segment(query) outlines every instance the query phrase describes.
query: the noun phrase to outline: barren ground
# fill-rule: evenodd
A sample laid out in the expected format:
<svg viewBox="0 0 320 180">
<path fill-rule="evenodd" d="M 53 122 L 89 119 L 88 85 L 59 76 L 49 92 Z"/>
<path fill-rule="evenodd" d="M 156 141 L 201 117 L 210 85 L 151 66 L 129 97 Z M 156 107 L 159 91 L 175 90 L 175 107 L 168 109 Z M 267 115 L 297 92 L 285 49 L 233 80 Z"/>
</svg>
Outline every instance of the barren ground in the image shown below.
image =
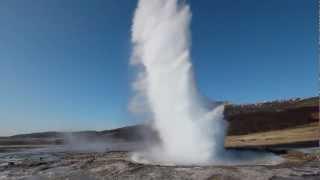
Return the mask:
<svg viewBox="0 0 320 180">
<path fill-rule="evenodd" d="M 246 179 L 262 180 L 273 179 L 284 179 L 288 180 L 297 179 L 313 179 L 315 180 L 320 178 L 320 171 L 319 152 L 314 152 L 307 154 L 295 151 L 283 155 L 286 161 L 278 165 L 253 165 L 231 166 L 170 166 L 150 165 L 135 163 L 130 160 L 130 156 L 128 152 L 104 152 L 100 153 L 68 152 L 43 152 L 29 152 L 8 154 L 0 158 L 0 179 L 6 180 L 15 179 L 32 179 L 36 180 L 45 179 L 67 179 L 71 180 L 102 179 L 176 179 L 193 179 L 197 180 L 204 179 L 231 179 L 229 180 Z"/>
</svg>

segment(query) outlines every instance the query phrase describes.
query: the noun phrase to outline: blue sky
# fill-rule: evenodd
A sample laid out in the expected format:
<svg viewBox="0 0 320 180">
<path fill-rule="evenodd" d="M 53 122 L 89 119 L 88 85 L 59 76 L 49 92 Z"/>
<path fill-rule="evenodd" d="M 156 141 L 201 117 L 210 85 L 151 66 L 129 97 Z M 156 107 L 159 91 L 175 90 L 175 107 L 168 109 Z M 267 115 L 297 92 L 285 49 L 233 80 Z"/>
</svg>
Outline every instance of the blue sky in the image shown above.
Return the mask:
<svg viewBox="0 0 320 180">
<path fill-rule="evenodd" d="M 134 70 L 128 65 L 131 51 L 130 38 L 131 21 L 136 4 L 134 0 L 123 1 L 113 0 L 58 0 L 52 1 L 32 0 L 26 1 L 8 0 L 0 2 L 0 135 L 6 135 L 36 131 L 59 130 L 108 129 L 138 123 L 127 111 L 128 102 L 132 94 L 130 84 L 134 78 Z M 192 57 L 197 83 L 202 94 L 212 99 L 243 103 L 297 97 L 317 96 L 317 0 L 270 0 L 266 1 L 246 0 L 214 0 L 208 1 L 188 0 L 192 11 Z"/>
</svg>

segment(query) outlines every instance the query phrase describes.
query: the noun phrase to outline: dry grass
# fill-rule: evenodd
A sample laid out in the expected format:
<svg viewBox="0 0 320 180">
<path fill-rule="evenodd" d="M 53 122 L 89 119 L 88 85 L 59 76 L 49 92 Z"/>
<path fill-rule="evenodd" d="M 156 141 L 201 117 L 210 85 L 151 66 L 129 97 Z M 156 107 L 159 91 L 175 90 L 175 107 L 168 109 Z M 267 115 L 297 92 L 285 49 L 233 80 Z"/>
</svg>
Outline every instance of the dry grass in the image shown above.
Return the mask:
<svg viewBox="0 0 320 180">
<path fill-rule="evenodd" d="M 266 146 L 271 145 L 286 144 L 303 142 L 314 141 L 318 141 L 320 138 L 320 130 L 319 123 L 311 123 L 306 125 L 298 127 L 281 130 L 277 130 L 265 132 L 255 133 L 244 135 L 227 136 L 225 144 L 226 147 L 238 147 L 259 146 Z"/>
</svg>

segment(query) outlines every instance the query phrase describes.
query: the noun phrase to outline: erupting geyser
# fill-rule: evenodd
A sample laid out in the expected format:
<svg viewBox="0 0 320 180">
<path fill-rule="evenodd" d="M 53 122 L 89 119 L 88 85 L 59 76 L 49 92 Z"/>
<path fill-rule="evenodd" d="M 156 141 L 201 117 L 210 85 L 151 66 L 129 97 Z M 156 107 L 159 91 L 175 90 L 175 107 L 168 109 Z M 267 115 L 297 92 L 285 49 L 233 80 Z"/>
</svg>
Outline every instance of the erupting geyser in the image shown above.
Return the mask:
<svg viewBox="0 0 320 180">
<path fill-rule="evenodd" d="M 134 56 L 131 63 L 142 65 L 143 72 L 140 75 L 137 84 L 139 90 L 145 92 L 138 92 L 145 94 L 147 101 L 155 122 L 154 126 L 159 133 L 162 143 L 159 147 L 154 147 L 148 156 L 154 160 L 158 161 L 171 162 L 182 164 L 188 163 L 204 163 L 214 158 L 223 150 L 224 134 L 225 125 L 223 119 L 223 106 L 219 106 L 212 110 L 204 103 L 197 90 L 194 80 L 191 61 L 190 63 L 190 50 L 189 27 L 191 16 L 189 7 L 183 2 L 176 0 L 140 0 L 134 16 L 132 34 L 132 41 L 134 45 Z"/>
<path fill-rule="evenodd" d="M 224 106 L 208 104 L 199 93 L 197 89 L 193 74 L 192 65 L 190 59 L 190 34 L 189 30 L 191 15 L 189 6 L 185 4 L 185 1 L 173 0 L 139 0 L 138 6 L 134 15 L 132 33 L 133 51 L 132 64 L 140 66 L 140 73 L 134 85 L 139 101 L 143 96 L 146 100 L 145 104 L 151 113 L 154 120 L 154 127 L 158 132 L 162 143 L 154 146 L 147 151 L 135 154 L 134 158 L 141 158 L 146 161 L 175 164 L 205 164 L 220 161 L 224 154 L 224 140 L 226 123 L 223 119 L 223 114 Z"/>
</svg>

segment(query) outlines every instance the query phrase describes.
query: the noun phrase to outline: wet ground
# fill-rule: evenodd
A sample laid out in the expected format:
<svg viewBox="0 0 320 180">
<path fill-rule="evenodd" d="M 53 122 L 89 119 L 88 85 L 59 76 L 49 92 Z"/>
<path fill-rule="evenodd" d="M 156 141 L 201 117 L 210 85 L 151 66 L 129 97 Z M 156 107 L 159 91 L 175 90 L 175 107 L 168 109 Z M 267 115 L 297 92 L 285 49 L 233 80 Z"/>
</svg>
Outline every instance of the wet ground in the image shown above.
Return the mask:
<svg viewBox="0 0 320 180">
<path fill-rule="evenodd" d="M 307 150 L 291 150 L 281 155 L 284 159 L 282 163 L 275 165 L 249 165 L 227 166 L 168 166 L 141 164 L 131 161 L 130 153 L 125 151 L 107 151 L 103 152 L 75 151 L 68 151 L 64 148 L 60 147 L 50 147 L 52 148 L 26 150 L 11 152 L 0 153 L 0 180 L 21 179 L 33 180 L 60 179 L 78 180 L 113 179 L 194 179 L 198 180 L 205 179 L 212 179 L 210 180 L 223 179 L 233 180 L 240 179 L 252 179 L 256 180 L 275 179 L 283 180 L 312 179 L 320 179 L 320 153 L 319 149 L 315 148 Z"/>
</svg>

